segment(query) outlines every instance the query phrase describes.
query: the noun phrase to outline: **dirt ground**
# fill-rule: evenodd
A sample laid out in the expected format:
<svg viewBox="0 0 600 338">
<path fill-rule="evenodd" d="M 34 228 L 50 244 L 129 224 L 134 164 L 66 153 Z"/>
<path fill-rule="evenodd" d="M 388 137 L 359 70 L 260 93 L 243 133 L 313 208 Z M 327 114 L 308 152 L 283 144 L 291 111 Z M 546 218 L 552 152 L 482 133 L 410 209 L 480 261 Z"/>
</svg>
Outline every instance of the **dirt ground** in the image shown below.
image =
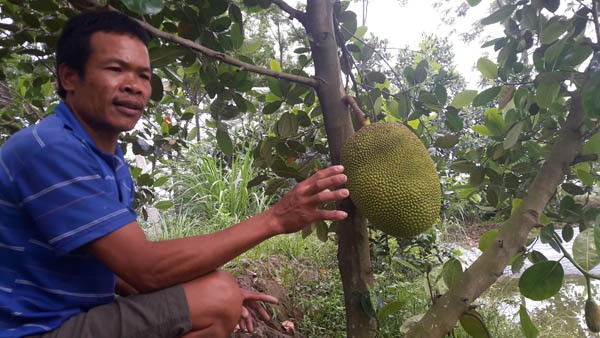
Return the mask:
<svg viewBox="0 0 600 338">
<path fill-rule="evenodd" d="M 250 261 L 246 261 L 241 269 L 238 270 L 237 277 L 239 285 L 246 289 L 268 294 L 278 298 L 279 304 L 274 306 L 269 304 L 268 310 L 272 315 L 270 321 L 264 322 L 254 317 L 255 328 L 253 333 L 237 331 L 230 335 L 230 338 L 287 338 L 293 337 L 301 338 L 305 337 L 298 333 L 297 324 L 302 321 L 303 315 L 298 309 L 294 308 L 290 300 L 288 291 L 284 289 L 280 282 L 265 271 L 265 267 Z"/>
</svg>

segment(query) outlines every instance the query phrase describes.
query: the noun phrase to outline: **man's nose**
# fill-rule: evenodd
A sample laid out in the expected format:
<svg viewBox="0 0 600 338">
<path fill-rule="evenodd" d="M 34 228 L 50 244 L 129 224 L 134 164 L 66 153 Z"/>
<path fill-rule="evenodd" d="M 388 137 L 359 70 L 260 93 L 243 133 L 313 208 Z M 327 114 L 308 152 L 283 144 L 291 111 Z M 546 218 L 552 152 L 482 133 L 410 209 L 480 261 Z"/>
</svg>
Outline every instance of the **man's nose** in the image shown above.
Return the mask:
<svg viewBox="0 0 600 338">
<path fill-rule="evenodd" d="M 128 74 L 125 78 L 122 84 L 122 90 L 128 93 L 133 94 L 138 94 L 142 93 L 142 90 L 143 86 L 141 82 L 142 80 L 140 77 L 135 74 Z"/>
</svg>

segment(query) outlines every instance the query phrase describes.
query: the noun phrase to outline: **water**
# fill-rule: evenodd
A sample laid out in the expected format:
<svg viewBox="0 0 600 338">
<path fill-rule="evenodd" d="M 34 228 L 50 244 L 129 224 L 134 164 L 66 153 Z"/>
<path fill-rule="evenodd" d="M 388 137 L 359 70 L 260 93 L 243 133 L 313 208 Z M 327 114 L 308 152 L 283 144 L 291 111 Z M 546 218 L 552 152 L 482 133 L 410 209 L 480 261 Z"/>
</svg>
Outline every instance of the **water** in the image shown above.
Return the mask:
<svg viewBox="0 0 600 338">
<path fill-rule="evenodd" d="M 525 305 L 534 323 L 540 331 L 540 337 L 557 338 L 580 338 L 600 337 L 600 335 L 591 333 L 586 327 L 584 319 L 584 307 L 587 296 L 585 285 L 585 279 L 579 270 L 567 259 L 563 258 L 563 254 L 554 250 L 550 245 L 542 243 L 538 240 L 531 249 L 541 252 L 548 260 L 560 261 L 564 269 L 565 275 L 562 288 L 555 296 L 543 301 L 533 301 L 525 298 L 519 293 L 518 282 L 521 273 L 512 274 L 510 267 L 506 268 L 505 273 L 476 303 L 486 306 L 493 306 L 496 311 L 517 325 L 519 321 L 518 311 L 521 304 Z M 463 250 L 463 258 L 469 266 L 482 253 L 478 248 Z M 591 284 L 596 301 L 600 301 L 600 281 L 593 280 Z M 563 247 L 572 254 L 573 239 L 569 242 L 562 243 Z M 600 266 L 596 266 L 589 272 L 600 275 Z M 521 272 L 533 264 L 526 259 L 525 265 Z M 576 228 L 573 238 L 577 237 L 579 231 Z"/>
</svg>

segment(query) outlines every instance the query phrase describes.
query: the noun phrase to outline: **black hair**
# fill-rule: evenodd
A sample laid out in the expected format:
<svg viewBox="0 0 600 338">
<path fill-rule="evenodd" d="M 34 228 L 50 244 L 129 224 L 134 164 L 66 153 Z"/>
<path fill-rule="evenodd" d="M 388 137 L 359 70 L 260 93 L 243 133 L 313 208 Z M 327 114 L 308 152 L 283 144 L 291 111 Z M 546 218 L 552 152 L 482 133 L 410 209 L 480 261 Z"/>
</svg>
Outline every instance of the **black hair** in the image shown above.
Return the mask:
<svg viewBox="0 0 600 338">
<path fill-rule="evenodd" d="M 134 20 L 126 15 L 113 11 L 102 11 L 100 12 L 85 12 L 72 17 L 65 24 L 58 40 L 56 48 L 56 72 L 58 72 L 59 65 L 64 64 L 69 67 L 76 70 L 81 77 L 83 77 L 86 63 L 89 57 L 90 51 L 90 38 L 93 33 L 99 32 L 127 34 L 139 39 L 147 46 L 150 39 L 148 32 L 138 23 Z M 65 100 L 66 92 L 58 78 L 58 95 Z"/>
</svg>

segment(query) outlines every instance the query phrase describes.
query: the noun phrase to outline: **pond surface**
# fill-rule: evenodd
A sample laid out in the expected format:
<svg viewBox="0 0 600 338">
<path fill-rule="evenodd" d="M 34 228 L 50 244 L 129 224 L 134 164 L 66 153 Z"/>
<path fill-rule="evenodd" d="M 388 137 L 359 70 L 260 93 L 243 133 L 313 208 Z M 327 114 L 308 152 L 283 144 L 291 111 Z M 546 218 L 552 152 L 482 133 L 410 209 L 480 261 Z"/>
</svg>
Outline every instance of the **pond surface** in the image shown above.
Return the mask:
<svg viewBox="0 0 600 338">
<path fill-rule="evenodd" d="M 591 333 L 587 328 L 584 319 L 584 307 L 586 299 L 585 278 L 562 254 L 556 251 L 549 245 L 537 241 L 532 248 L 542 253 L 547 259 L 561 262 L 565 272 L 565 277 L 562 288 L 555 296 L 543 301 L 535 301 L 525 298 L 520 294 L 518 286 L 519 274 L 513 274 L 508 266 L 504 275 L 477 301 L 484 306 L 492 306 L 508 319 L 519 325 L 518 307 L 524 303 L 535 325 L 540 331 L 540 337 L 555 338 L 583 338 L 600 337 L 600 334 Z M 469 265 L 482 253 L 475 247 L 474 249 L 463 251 L 463 257 Z M 592 286 L 596 300 L 600 304 L 600 281 L 593 281 Z M 562 243 L 567 250 L 572 253 L 573 240 L 567 243 Z M 596 274 L 600 274 L 600 265 L 590 271 Z M 527 260 L 522 271 L 533 264 Z M 579 234 L 576 228 L 574 238 Z"/>
</svg>

